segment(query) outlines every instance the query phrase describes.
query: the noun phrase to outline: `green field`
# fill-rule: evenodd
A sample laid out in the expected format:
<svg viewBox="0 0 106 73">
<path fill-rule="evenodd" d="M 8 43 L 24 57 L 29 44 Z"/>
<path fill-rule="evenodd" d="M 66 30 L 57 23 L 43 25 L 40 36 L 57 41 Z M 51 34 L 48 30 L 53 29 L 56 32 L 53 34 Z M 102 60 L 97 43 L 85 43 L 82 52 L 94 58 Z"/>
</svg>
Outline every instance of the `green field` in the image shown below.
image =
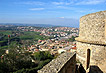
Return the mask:
<svg viewBox="0 0 106 73">
<path fill-rule="evenodd" d="M 51 37 L 44 36 L 40 35 L 40 32 L 26 31 L 18 31 L 4 30 L 0 30 L 0 49 L 6 49 L 8 45 L 8 35 L 12 36 L 9 38 L 10 44 L 11 46 L 13 42 L 18 45 L 24 45 L 22 44 L 27 45 L 33 44 L 38 42 L 37 41 L 40 39 L 41 40 L 45 40 L 51 38 Z"/>
<path fill-rule="evenodd" d="M 33 32 L 27 31 L 29 32 L 24 32 L 24 35 L 22 35 L 21 34 L 20 39 L 25 40 L 29 40 L 27 39 L 36 41 L 40 39 L 40 40 L 44 40 L 50 38 L 46 36 L 45 38 L 45 36 L 41 36 L 39 32 Z"/>
<path fill-rule="evenodd" d="M 11 35 L 12 31 L 7 30 L 9 31 L 1 30 L 0 29 L 0 34 L 9 35 Z"/>
</svg>

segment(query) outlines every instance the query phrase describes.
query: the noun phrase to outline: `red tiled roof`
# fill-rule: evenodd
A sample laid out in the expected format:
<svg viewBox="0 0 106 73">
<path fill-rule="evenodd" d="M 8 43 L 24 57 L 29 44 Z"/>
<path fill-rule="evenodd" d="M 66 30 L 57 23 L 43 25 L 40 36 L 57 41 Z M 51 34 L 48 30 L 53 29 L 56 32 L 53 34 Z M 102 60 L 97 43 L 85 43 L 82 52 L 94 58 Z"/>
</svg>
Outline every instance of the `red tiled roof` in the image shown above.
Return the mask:
<svg viewBox="0 0 106 73">
<path fill-rule="evenodd" d="M 32 45 L 32 47 L 35 47 L 35 45 Z"/>
<path fill-rule="evenodd" d="M 72 47 L 72 49 L 78 49 L 76 47 Z"/>
</svg>

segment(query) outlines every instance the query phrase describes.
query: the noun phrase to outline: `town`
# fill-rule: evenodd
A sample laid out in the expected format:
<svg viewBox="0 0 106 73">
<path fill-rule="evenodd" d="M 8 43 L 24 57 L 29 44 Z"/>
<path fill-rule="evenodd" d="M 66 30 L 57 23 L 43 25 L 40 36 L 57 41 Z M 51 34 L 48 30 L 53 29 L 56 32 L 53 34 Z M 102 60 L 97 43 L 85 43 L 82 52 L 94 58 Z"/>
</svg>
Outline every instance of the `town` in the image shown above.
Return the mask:
<svg viewBox="0 0 106 73">
<path fill-rule="evenodd" d="M 53 53 L 53 55 L 55 54 L 67 51 L 70 51 L 72 49 L 76 49 L 76 45 L 74 44 L 77 44 L 73 41 L 75 41 L 74 38 L 78 36 L 78 28 L 64 27 L 52 27 L 42 28 L 40 27 L 36 28 L 38 27 L 26 26 L 17 26 L 15 30 L 18 29 L 16 30 L 27 32 L 29 31 L 34 32 L 39 32 L 41 37 L 42 35 L 44 36 L 48 36 L 53 38 L 49 39 L 45 39 L 47 40 L 43 39 L 45 40 L 38 39 L 36 43 L 37 44 L 31 43 L 34 44 L 30 46 L 30 45 L 26 46 L 28 47 L 26 48 L 25 49 L 30 52 L 45 51 L 50 51 L 52 55 Z M 8 26 L 1 25 L 1 29 L 3 27 L 11 27 L 7 25 Z M 19 33 L 13 33 L 15 34 L 11 34 L 14 35 L 19 35 Z"/>
<path fill-rule="evenodd" d="M 74 38 L 78 36 L 78 28 L 63 27 L 57 27 L 45 28 L 37 29 L 39 28 L 29 27 L 18 27 L 16 28 L 22 31 L 29 31 L 40 32 L 40 35 L 49 36 L 53 37 L 55 38 L 45 40 L 41 40 L 39 39 L 37 44 L 36 44 L 29 46 L 28 46 L 27 50 L 31 52 L 44 51 L 50 51 L 52 55 L 58 54 L 59 52 L 59 54 L 63 52 L 70 51 L 73 49 L 76 50 L 76 43 L 73 41 L 75 41 Z M 74 39 L 70 41 L 69 39 L 72 38 Z"/>
<path fill-rule="evenodd" d="M 26 68 L 32 67 L 37 68 L 32 70 L 31 71 L 38 72 L 36 71 L 42 68 L 42 67 L 53 59 L 57 57 L 61 54 L 67 52 L 76 52 L 76 43 L 75 38 L 78 37 L 79 31 L 79 29 L 78 28 L 66 27 L 42 27 L 26 26 L 22 26 L 6 25 L 0 25 L 0 48 L 1 54 L 0 52 L 1 60 L 1 65 L 3 65 L 5 61 L 6 63 L 4 64 L 8 65 L 12 65 L 13 64 L 14 67 L 16 67 L 15 63 L 20 63 L 21 58 L 22 59 L 21 55 L 23 56 L 23 60 L 21 61 L 25 61 L 25 59 L 27 63 L 26 63 L 21 69 L 19 65 L 19 69 L 23 71 L 22 68 L 25 68 L 27 64 L 29 64 L 29 62 L 30 60 L 32 64 Z M 15 62 L 10 63 L 10 61 L 8 61 L 8 57 L 11 60 L 19 60 L 19 62 Z M 13 72 L 14 70 L 10 70 L 9 72 Z M 12 58 L 12 55 L 13 57 L 16 56 L 16 58 Z M 17 71 L 17 67 L 15 70 L 15 71 Z M 30 68 L 29 70 L 28 68 L 29 72 L 30 72 Z M 11 54 L 13 53 L 13 55 Z M 26 59 L 27 56 L 27 60 Z M 12 67 L 11 69 L 13 69 Z M 11 56 L 8 56 L 9 55 Z"/>
</svg>

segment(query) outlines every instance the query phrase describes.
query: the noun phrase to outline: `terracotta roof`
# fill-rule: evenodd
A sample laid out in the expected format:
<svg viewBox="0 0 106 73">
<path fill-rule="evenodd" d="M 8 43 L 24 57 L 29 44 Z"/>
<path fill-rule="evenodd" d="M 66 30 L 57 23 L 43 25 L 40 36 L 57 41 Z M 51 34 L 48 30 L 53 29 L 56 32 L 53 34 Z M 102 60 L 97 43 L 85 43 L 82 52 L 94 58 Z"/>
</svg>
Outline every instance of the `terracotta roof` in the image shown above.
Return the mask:
<svg viewBox="0 0 106 73">
<path fill-rule="evenodd" d="M 76 47 L 72 47 L 72 49 L 78 49 Z"/>
</svg>

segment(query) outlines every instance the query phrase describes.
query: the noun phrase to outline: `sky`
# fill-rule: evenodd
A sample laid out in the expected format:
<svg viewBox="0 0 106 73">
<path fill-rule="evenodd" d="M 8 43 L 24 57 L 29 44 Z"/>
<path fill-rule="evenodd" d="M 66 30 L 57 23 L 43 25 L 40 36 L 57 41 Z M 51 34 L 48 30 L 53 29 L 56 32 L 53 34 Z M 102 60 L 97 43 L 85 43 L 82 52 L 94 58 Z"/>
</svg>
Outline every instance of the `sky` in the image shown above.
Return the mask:
<svg viewBox="0 0 106 73">
<path fill-rule="evenodd" d="M 0 0 L 0 23 L 18 23 L 35 24 L 45 24 L 60 25 L 64 26 L 79 27 L 79 21 L 80 17 L 81 17 L 87 14 L 106 10 L 106 0 Z"/>
</svg>

